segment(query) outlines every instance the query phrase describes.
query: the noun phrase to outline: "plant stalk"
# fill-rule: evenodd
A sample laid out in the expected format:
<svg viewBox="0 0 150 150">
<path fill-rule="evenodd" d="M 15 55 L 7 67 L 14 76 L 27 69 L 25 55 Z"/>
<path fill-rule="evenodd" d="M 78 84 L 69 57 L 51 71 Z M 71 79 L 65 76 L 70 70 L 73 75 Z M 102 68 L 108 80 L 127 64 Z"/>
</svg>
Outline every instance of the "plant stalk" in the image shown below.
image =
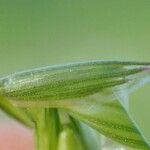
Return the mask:
<svg viewBox="0 0 150 150">
<path fill-rule="evenodd" d="M 35 124 L 35 140 L 36 150 L 57 150 L 58 137 L 59 129 L 59 121 L 58 117 L 57 110 L 53 109 L 45 108 L 47 109 L 41 109 L 40 112 L 39 117 Z"/>
</svg>

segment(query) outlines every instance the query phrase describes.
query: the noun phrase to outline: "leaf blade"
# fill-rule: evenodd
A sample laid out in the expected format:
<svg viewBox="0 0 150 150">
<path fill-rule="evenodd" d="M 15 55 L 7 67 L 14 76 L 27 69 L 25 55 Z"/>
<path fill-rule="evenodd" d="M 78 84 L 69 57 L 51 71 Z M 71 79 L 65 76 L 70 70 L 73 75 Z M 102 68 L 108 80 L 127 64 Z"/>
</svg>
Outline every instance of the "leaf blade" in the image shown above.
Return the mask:
<svg viewBox="0 0 150 150">
<path fill-rule="evenodd" d="M 135 126 L 135 125 L 129 117 L 128 115 L 119 102 L 115 101 L 111 101 L 106 104 L 101 104 L 98 102 L 93 103 L 94 100 L 92 100 L 92 103 L 86 101 L 88 101 L 87 99 L 84 103 L 84 107 L 81 101 L 77 104 L 78 103 L 74 103 L 66 109 L 65 110 L 73 117 L 81 121 L 82 121 L 106 136 L 114 140 L 131 147 L 144 149 L 147 150 L 149 149 L 149 146 L 143 138 L 141 134 Z M 90 109 L 91 105 L 94 105 L 94 108 Z"/>
</svg>

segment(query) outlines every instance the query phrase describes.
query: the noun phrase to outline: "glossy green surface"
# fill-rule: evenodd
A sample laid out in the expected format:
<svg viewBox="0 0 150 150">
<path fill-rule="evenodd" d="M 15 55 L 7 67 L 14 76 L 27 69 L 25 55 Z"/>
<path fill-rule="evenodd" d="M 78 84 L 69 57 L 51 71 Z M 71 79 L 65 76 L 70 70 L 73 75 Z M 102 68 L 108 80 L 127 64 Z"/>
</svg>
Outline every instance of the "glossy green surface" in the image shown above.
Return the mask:
<svg viewBox="0 0 150 150">
<path fill-rule="evenodd" d="M 142 72 L 146 72 L 150 65 L 150 63 L 123 62 L 116 61 L 112 62 L 98 61 L 89 61 L 91 62 L 86 62 L 70 64 L 65 65 L 51 66 L 39 68 L 10 75 L 4 78 L 0 79 L 0 91 L 1 95 L 8 97 L 9 99 L 21 101 L 23 100 L 28 102 L 32 101 L 45 100 L 58 100 L 71 99 L 83 97 L 94 94 L 101 91 L 103 89 L 124 84 L 129 82 L 132 78 L 136 78 L 137 75 Z M 135 75 L 135 77 L 129 77 Z"/>
</svg>

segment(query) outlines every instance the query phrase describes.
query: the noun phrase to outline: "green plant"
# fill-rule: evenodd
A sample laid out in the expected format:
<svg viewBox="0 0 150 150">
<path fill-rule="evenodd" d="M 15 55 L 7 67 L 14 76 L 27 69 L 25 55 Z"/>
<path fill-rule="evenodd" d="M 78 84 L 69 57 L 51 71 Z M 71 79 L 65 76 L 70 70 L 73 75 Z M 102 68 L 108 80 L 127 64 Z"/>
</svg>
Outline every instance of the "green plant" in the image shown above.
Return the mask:
<svg viewBox="0 0 150 150">
<path fill-rule="evenodd" d="M 15 118 L 15 119 L 29 127 L 34 129 L 36 148 L 38 150 L 72 150 L 76 149 L 81 150 L 86 150 L 101 149 L 101 145 L 96 146 L 96 140 L 92 139 L 99 139 L 100 136 L 93 130 L 89 126 L 111 139 L 127 146 L 144 150 L 148 150 L 150 146 L 142 134 L 136 123 L 130 115 L 128 109 L 128 94 L 134 91 L 150 81 L 150 63 L 132 62 L 106 61 L 90 61 L 92 62 L 75 63 L 71 64 L 45 67 L 18 73 L 5 77 L 0 79 L 0 107 L 11 116 Z"/>
</svg>

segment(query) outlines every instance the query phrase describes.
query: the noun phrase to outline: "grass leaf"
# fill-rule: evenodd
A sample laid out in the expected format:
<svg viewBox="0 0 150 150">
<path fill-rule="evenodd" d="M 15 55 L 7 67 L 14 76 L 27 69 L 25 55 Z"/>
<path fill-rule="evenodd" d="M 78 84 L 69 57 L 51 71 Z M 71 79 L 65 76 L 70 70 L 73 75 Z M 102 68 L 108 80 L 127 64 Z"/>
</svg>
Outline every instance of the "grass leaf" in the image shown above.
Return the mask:
<svg viewBox="0 0 150 150">
<path fill-rule="evenodd" d="M 29 128 L 33 127 L 33 121 L 32 123 L 31 119 L 22 108 L 16 108 L 5 98 L 1 96 L 0 97 L 0 109 L 1 109 L 7 114 L 11 117 L 15 119 L 21 123 L 27 126 L 27 127 L 31 127 Z"/>
<path fill-rule="evenodd" d="M 56 66 L 52 66 L 40 68 L 18 73 L 5 77 L 0 80 L 0 94 L 12 100 L 16 104 L 20 106 L 24 106 L 29 107 L 33 105 L 38 105 L 44 107 L 44 102 L 49 101 L 59 100 L 63 100 L 86 97 L 86 96 L 94 94 L 106 88 L 118 86 L 123 84 L 128 83 L 133 80 L 134 75 L 139 74 L 145 72 L 149 70 L 150 65 L 149 63 L 127 62 L 107 61 L 109 62 L 97 61 L 92 62 L 76 63 L 72 64 Z M 45 107 L 48 106 L 46 102 Z"/>
<path fill-rule="evenodd" d="M 68 105 L 65 110 L 67 112 L 73 117 L 78 120 L 82 121 L 106 136 L 125 145 L 136 148 L 148 150 L 149 146 L 142 134 L 138 129 L 132 119 L 131 119 L 126 111 L 118 101 L 119 100 L 113 100 L 108 98 L 110 97 L 102 98 L 102 97 L 97 95 L 97 96 L 84 99 L 85 100 L 72 101 L 72 104 Z"/>
</svg>

